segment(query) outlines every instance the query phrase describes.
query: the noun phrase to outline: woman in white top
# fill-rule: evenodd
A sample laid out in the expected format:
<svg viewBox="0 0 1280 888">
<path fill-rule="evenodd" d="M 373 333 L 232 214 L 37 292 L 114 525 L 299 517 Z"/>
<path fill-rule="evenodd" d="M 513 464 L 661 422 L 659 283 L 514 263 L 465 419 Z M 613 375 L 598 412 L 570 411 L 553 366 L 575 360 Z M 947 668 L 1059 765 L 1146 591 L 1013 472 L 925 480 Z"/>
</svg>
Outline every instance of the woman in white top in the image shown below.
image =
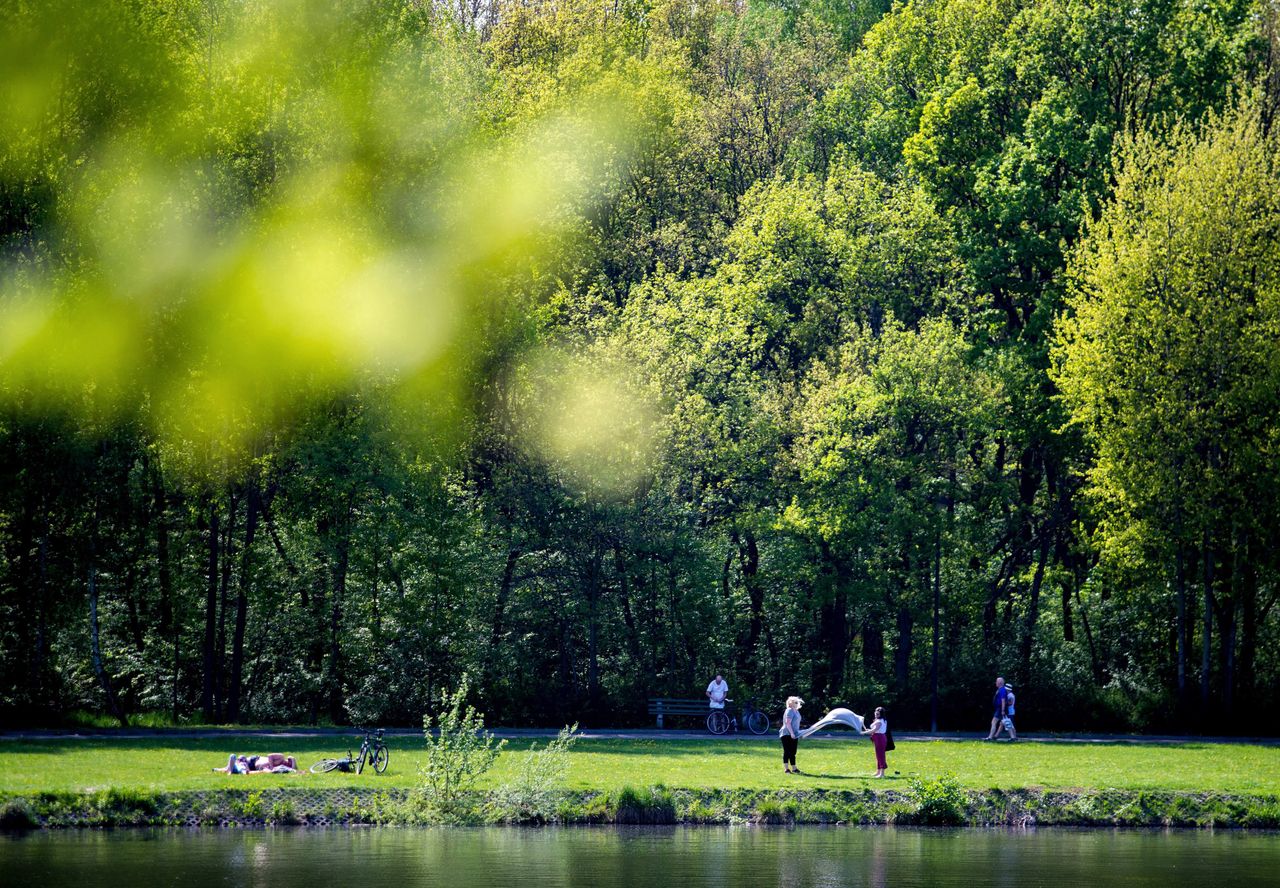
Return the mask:
<svg viewBox="0 0 1280 888">
<path fill-rule="evenodd" d="M 799 709 L 804 703 L 798 696 L 792 696 L 787 699 L 779 734 L 783 750 L 784 773 L 800 773 L 795 759 L 800 733 L 801 719 Z"/>
<path fill-rule="evenodd" d="M 888 726 L 883 707 L 877 707 L 874 712 L 874 720 L 862 733 L 870 734 L 876 754 L 876 778 L 883 778 L 887 769 L 886 754 L 887 734 Z"/>
</svg>

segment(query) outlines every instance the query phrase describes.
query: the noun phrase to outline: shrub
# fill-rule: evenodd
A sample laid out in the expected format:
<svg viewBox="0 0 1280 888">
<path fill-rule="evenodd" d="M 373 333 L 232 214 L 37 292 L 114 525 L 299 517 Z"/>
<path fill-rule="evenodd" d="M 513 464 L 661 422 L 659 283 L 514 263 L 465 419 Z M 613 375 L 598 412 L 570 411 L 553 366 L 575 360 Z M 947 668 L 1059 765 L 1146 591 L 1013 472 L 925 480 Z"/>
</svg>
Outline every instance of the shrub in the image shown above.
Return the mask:
<svg viewBox="0 0 1280 888">
<path fill-rule="evenodd" d="M 782 824 L 789 823 L 794 815 L 794 805 L 790 806 L 781 799 L 771 797 L 760 800 L 756 810 L 756 820 L 761 823 L 770 824 Z"/>
<path fill-rule="evenodd" d="M 676 822 L 676 807 L 674 797 L 664 786 L 637 789 L 630 786 L 623 786 L 612 799 L 613 819 L 619 824 L 672 824 Z"/>
<path fill-rule="evenodd" d="M 483 715 L 465 701 L 469 688 L 469 677 L 464 674 L 455 692 L 442 694 L 440 715 L 435 719 L 435 731 L 430 713 L 423 716 L 423 725 L 427 748 L 425 763 L 421 768 L 423 801 L 444 819 L 453 819 L 463 813 L 460 803 L 473 788 L 480 777 L 491 768 L 506 743 L 495 739 L 484 727 Z"/>
<path fill-rule="evenodd" d="M 967 800 L 955 776 L 947 774 L 932 780 L 914 779 L 910 782 L 908 795 L 913 805 L 910 818 L 915 822 L 933 825 L 956 825 L 964 823 L 966 819 Z"/>
<path fill-rule="evenodd" d="M 0 803 L 0 829 L 10 831 L 34 829 L 39 825 L 34 812 L 29 804 L 25 799 L 17 798 L 9 798 Z"/>
<path fill-rule="evenodd" d="M 491 819 L 509 822 L 545 822 L 557 819 L 557 813 L 566 795 L 566 782 L 570 761 L 570 753 L 576 741 L 577 724 L 562 728 L 557 737 L 540 750 L 535 742 L 523 761 L 514 779 L 502 785 L 490 796 L 489 811 Z"/>
<path fill-rule="evenodd" d="M 156 816 L 159 809 L 158 798 L 151 792 L 144 789 L 134 788 L 113 787 L 97 792 L 88 799 L 92 811 L 91 820 L 98 825 L 110 826 L 141 825 L 151 822 Z"/>
<path fill-rule="evenodd" d="M 268 818 L 269 822 L 278 825 L 295 825 L 301 822 L 294 811 L 292 803 L 287 799 L 282 798 L 274 802 L 270 810 Z"/>
<path fill-rule="evenodd" d="M 237 807 L 240 815 L 247 818 L 256 818 L 262 816 L 264 808 L 262 795 L 262 791 L 248 793 L 240 802 Z"/>
</svg>

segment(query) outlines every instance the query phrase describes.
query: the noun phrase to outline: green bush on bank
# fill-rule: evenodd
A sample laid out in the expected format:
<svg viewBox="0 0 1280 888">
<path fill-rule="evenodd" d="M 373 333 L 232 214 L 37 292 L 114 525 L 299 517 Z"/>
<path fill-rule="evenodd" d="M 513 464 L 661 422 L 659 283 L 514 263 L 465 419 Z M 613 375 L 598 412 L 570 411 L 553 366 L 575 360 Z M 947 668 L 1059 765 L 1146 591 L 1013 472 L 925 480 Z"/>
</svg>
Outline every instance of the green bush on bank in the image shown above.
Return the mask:
<svg viewBox="0 0 1280 888">
<path fill-rule="evenodd" d="M 493 766 L 506 744 L 506 740 L 497 740 L 484 726 L 484 715 L 465 702 L 470 689 L 470 678 L 464 673 L 456 689 L 442 694 L 439 713 L 434 720 L 429 713 L 422 718 L 427 751 L 425 762 L 420 768 L 422 782 L 414 800 L 424 816 L 434 815 L 441 822 L 472 822 L 479 814 L 468 801 L 478 780 Z"/>
<path fill-rule="evenodd" d="M 18 798 L 12 798 L 0 803 L 0 830 L 11 831 L 22 831 L 36 828 L 40 825 L 30 804 L 26 799 Z"/>
<path fill-rule="evenodd" d="M 611 791 L 565 791 L 552 810 L 534 812 L 524 819 L 509 817 L 501 822 L 528 824 L 813 824 L 1028 825 L 1235 828 L 1280 829 L 1280 797 L 1212 793 L 1106 791 L 1088 792 L 1047 792 L 1037 789 L 964 791 L 945 778 L 909 787 L 907 792 L 862 790 L 696 790 L 651 786 L 627 786 Z M 262 791 L 226 790 L 214 793 L 110 791 L 44 793 L 0 798 L 0 829 L 151 826 L 193 823 L 228 826 L 317 824 L 382 825 L 432 825 L 493 823 L 496 793 L 472 792 L 458 796 L 450 810 L 425 802 L 419 791 L 388 790 L 352 796 L 340 790 L 295 790 L 268 797 Z"/>
<path fill-rule="evenodd" d="M 540 749 L 535 742 L 529 755 L 524 758 L 514 778 L 491 793 L 486 808 L 487 819 L 494 822 L 519 823 L 550 823 L 559 819 L 567 794 L 566 782 L 570 766 L 570 753 L 576 742 L 577 724 L 560 729 L 559 736 Z"/>
<path fill-rule="evenodd" d="M 914 779 L 910 781 L 908 794 L 912 807 L 902 819 L 907 822 L 929 825 L 960 825 L 966 822 L 969 805 L 967 796 L 954 775 L 947 774 L 933 779 Z"/>
</svg>

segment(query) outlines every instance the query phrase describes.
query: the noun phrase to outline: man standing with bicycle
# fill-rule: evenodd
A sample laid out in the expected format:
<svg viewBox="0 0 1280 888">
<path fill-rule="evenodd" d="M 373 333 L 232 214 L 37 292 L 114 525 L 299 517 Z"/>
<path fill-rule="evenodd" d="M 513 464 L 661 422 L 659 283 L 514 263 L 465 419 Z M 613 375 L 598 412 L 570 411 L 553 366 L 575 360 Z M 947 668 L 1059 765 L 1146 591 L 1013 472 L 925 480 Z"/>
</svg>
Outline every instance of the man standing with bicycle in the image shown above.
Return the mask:
<svg viewBox="0 0 1280 888">
<path fill-rule="evenodd" d="M 711 709 L 724 709 L 727 696 L 729 692 L 729 687 L 721 673 L 716 673 L 713 681 L 707 686 L 706 695 L 709 700 L 709 705 Z"/>
</svg>

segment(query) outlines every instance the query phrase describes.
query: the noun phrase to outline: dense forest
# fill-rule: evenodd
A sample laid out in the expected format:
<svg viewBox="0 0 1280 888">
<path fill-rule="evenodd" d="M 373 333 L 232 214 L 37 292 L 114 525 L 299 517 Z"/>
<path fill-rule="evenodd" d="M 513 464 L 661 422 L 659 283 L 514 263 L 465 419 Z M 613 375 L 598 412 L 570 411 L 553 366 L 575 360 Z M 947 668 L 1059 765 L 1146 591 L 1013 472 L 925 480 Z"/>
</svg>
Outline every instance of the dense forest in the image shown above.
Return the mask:
<svg viewBox="0 0 1280 888">
<path fill-rule="evenodd" d="M 465 673 L 491 724 L 641 724 L 647 696 L 699 696 L 714 670 L 771 711 L 791 692 L 822 706 L 886 704 L 902 727 L 984 731 L 994 675 L 1014 683 L 1028 729 L 1280 731 L 1280 154 L 1272 126 L 1280 103 L 1280 10 L 1272 0 L 469 0 L 111 0 L 14 0 L 0 45 L 0 713 L 7 723 L 54 723 L 80 713 L 150 720 L 412 724 Z"/>
</svg>

